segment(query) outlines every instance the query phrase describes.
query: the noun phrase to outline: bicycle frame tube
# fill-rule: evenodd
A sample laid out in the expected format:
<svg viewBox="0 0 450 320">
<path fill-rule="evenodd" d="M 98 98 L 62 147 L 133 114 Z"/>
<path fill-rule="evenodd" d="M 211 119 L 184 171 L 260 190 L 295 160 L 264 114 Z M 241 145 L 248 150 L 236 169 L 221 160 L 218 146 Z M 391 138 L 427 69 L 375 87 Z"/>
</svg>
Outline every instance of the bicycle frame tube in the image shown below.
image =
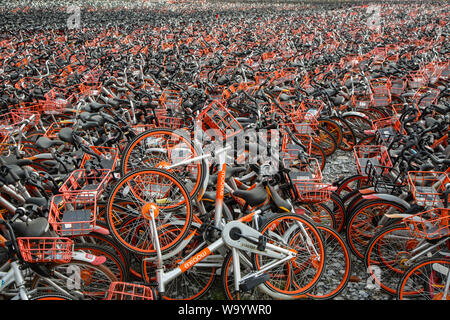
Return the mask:
<svg viewBox="0 0 450 320">
<path fill-rule="evenodd" d="M 4 185 L 0 186 L 0 191 L 2 191 L 6 194 L 10 196 L 12 198 L 22 203 L 25 203 L 25 199 L 19 194 L 14 190 L 8 186 L 7 185 Z"/>
<path fill-rule="evenodd" d="M 8 210 L 8 212 L 14 214 L 16 210 L 16 207 L 4 198 L 1 195 L 0 197 L 0 207 L 2 207 Z"/>
<path fill-rule="evenodd" d="M 217 184 L 216 196 L 214 224 L 216 228 L 219 228 L 222 219 L 222 215 L 224 196 L 225 182 L 226 168 L 225 155 L 223 152 L 220 156 L 220 163 L 221 169 L 218 173 Z"/>
<path fill-rule="evenodd" d="M 25 287 L 25 282 L 18 264 L 16 261 L 14 261 L 10 263 L 10 270 L 7 272 L 0 272 L 0 292 L 14 282 L 15 282 L 17 286 L 19 289 L 19 293 L 17 297 L 17 299 L 19 298 L 23 300 L 28 300 L 28 296 Z"/>
</svg>

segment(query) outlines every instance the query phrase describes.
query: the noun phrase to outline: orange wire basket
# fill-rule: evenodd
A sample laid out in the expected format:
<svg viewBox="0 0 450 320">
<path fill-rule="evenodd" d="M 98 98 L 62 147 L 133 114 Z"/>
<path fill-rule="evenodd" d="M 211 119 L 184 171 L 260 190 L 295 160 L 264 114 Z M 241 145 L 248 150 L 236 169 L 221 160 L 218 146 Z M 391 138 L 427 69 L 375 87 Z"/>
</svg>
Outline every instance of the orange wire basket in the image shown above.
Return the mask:
<svg viewBox="0 0 450 320">
<path fill-rule="evenodd" d="M 375 169 L 375 172 L 380 175 L 384 175 L 388 173 L 392 167 L 392 163 L 388 152 L 386 147 L 382 145 L 358 145 L 354 147 L 353 152 L 359 175 L 367 176 L 366 167 L 368 166 L 368 162 L 370 162 L 373 169 Z"/>
<path fill-rule="evenodd" d="M 387 146 L 391 143 L 393 138 L 399 133 L 406 134 L 405 130 L 401 128 L 401 123 L 398 117 L 394 116 L 395 117 L 390 117 L 378 119 L 379 120 L 372 121 L 372 126 L 375 131 L 376 136 L 380 141 L 383 145 Z"/>
<path fill-rule="evenodd" d="M 368 95 L 366 96 L 360 96 L 358 97 L 354 96 L 351 98 L 353 106 L 358 109 L 368 109 L 372 104 L 372 97 Z"/>
<path fill-rule="evenodd" d="M 416 238 L 431 240 L 442 238 L 450 235 L 450 217 L 449 213 L 450 209 L 442 208 L 433 208 L 433 209 L 413 215 L 409 217 L 403 219 L 403 221 L 407 226 L 411 235 Z"/>
<path fill-rule="evenodd" d="M 100 91 L 101 87 L 101 83 L 99 82 L 84 82 L 86 83 L 81 83 L 79 86 L 79 90 L 82 95 L 87 96 L 95 95 Z"/>
<path fill-rule="evenodd" d="M 167 89 L 162 92 L 160 99 L 162 106 L 167 110 L 180 111 L 181 106 L 182 102 L 182 99 L 180 91 L 174 90 L 169 90 Z"/>
<path fill-rule="evenodd" d="M 370 84 L 373 94 L 376 95 L 386 96 L 390 94 L 391 85 L 391 81 L 387 78 L 382 77 L 384 78 L 371 79 Z"/>
<path fill-rule="evenodd" d="M 312 202 L 316 203 L 321 202 L 325 202 L 329 200 L 331 196 L 331 193 L 337 189 L 330 184 L 322 183 L 322 174 L 317 159 L 309 158 L 306 162 L 302 163 L 293 153 L 288 153 L 283 156 L 283 161 L 284 167 L 289 169 L 288 177 L 293 187 L 293 195 L 295 199 L 304 202 Z"/>
<path fill-rule="evenodd" d="M 422 206 L 429 207 L 443 207 L 444 200 L 443 197 L 446 186 L 446 184 L 450 182 L 449 176 L 445 172 L 427 171 L 408 171 L 408 183 L 412 194 L 417 204 Z"/>
<path fill-rule="evenodd" d="M 88 234 L 96 227 L 97 201 L 95 197 L 92 197 L 92 194 L 85 194 L 81 193 L 74 197 L 67 197 L 63 195 L 57 195 L 52 197 L 49 214 L 48 215 L 48 221 L 58 235 L 63 236 L 83 235 Z"/>
<path fill-rule="evenodd" d="M 59 114 L 64 113 L 65 110 L 67 105 L 68 105 L 68 101 L 66 99 L 56 98 L 58 99 L 50 100 L 45 100 L 41 102 L 41 109 L 43 113 L 48 114 Z"/>
<path fill-rule="evenodd" d="M 0 132 L 8 132 L 10 133 L 20 129 L 23 124 L 24 119 L 31 121 L 24 127 L 24 131 L 33 126 L 38 124 L 40 115 L 38 112 L 25 110 L 16 109 L 12 109 L 10 112 L 0 115 Z"/>
<path fill-rule="evenodd" d="M 425 85 L 427 85 L 426 84 L 428 80 L 426 74 L 421 71 L 417 71 L 415 72 L 411 72 L 408 76 L 408 84 L 410 88 L 417 89 Z"/>
<path fill-rule="evenodd" d="M 72 172 L 59 189 L 59 192 L 67 199 L 77 199 L 81 196 L 83 200 L 87 197 L 91 197 L 97 199 L 102 193 L 108 181 L 110 180 L 111 176 L 110 177 L 111 170 L 105 169 L 95 169 L 89 172 L 84 169 L 77 169 Z"/>
<path fill-rule="evenodd" d="M 154 290 L 147 286 L 130 283 L 122 282 L 112 282 L 109 288 L 107 295 L 106 300 L 155 300 L 156 296 Z"/>
<path fill-rule="evenodd" d="M 390 94 L 388 95 L 372 95 L 372 105 L 376 107 L 382 107 L 389 106 L 391 103 L 391 98 Z"/>
<path fill-rule="evenodd" d="M 433 88 L 424 87 L 422 88 L 418 89 L 413 98 L 413 104 L 420 108 L 427 107 L 434 103 L 440 92 L 438 89 Z"/>
<path fill-rule="evenodd" d="M 227 139 L 240 133 L 243 131 L 242 125 L 236 120 L 222 103 L 216 100 L 212 102 L 201 112 L 197 118 L 197 122 L 201 125 L 202 129 L 208 132 L 210 136 L 216 138 Z"/>
<path fill-rule="evenodd" d="M 391 78 L 391 89 L 390 91 L 391 95 L 399 96 L 400 95 L 404 92 L 407 83 L 405 79 L 401 78 Z"/>
<path fill-rule="evenodd" d="M 174 116 L 160 114 L 158 117 L 159 127 L 167 128 L 178 129 L 182 128 L 186 126 L 186 121 L 182 118 Z"/>
<path fill-rule="evenodd" d="M 286 111 L 287 115 L 274 105 L 272 105 L 270 113 L 276 113 L 280 118 L 284 119 L 279 125 L 283 131 L 287 125 L 293 133 L 301 135 L 311 135 L 318 126 L 318 119 L 323 106 L 323 102 L 316 100 L 306 100 L 298 104 L 294 101 L 286 102 L 279 102 L 280 106 Z"/>
<path fill-rule="evenodd" d="M 309 181 L 297 180 L 298 181 L 293 181 L 297 195 L 298 199 L 303 202 L 311 202 L 316 203 L 329 201 L 331 197 L 332 192 L 336 190 L 336 187 L 333 187 L 331 184 L 314 182 Z"/>
<path fill-rule="evenodd" d="M 56 237 L 18 237 L 17 240 L 21 255 L 24 261 L 31 263 L 45 263 L 52 262 L 65 263 L 71 261 L 72 255 L 73 242 L 70 238 Z"/>
</svg>

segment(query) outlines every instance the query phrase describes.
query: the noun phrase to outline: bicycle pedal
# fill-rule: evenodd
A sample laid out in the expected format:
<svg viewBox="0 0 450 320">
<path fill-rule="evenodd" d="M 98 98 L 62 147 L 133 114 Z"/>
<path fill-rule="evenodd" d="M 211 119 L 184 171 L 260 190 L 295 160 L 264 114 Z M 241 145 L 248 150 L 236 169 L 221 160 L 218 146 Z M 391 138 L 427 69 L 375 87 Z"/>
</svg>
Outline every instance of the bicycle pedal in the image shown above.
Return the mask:
<svg viewBox="0 0 450 320">
<path fill-rule="evenodd" d="M 239 287 L 241 291 L 249 291 L 251 290 L 260 284 L 261 284 L 269 280 L 270 278 L 271 277 L 267 274 L 264 273 L 260 275 L 246 279 L 240 283 Z"/>
</svg>

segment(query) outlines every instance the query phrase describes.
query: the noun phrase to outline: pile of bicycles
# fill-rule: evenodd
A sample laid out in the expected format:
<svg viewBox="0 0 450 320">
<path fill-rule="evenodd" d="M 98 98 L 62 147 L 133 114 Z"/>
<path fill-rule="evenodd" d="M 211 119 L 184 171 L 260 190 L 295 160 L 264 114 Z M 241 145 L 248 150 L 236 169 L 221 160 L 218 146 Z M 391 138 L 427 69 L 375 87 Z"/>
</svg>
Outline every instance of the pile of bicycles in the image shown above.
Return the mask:
<svg viewBox="0 0 450 320">
<path fill-rule="evenodd" d="M 5 22 L 0 40 L 0 87 L 0 296 L 4 299 L 118 300 L 201 299 L 220 286 L 225 299 L 334 299 L 348 287 L 355 258 L 364 263 L 373 281 L 385 292 L 399 299 L 450 299 L 450 224 L 449 207 L 450 183 L 448 129 L 450 124 L 447 4 L 378 5 L 384 25 L 367 28 L 368 6 L 353 5 L 349 11 L 338 4 L 296 6 L 288 4 L 173 4 L 164 7 L 143 4 L 137 8 L 121 2 L 100 5 L 93 1 L 82 8 L 82 26 L 69 29 L 63 16 L 67 7 L 48 7 L 39 2 L 24 7 L 19 1 L 0 6 L 0 16 Z M 357 171 L 352 176 L 330 177 L 322 173 L 336 150 L 354 158 Z M 42 28 L 42 21 L 55 27 Z"/>
</svg>

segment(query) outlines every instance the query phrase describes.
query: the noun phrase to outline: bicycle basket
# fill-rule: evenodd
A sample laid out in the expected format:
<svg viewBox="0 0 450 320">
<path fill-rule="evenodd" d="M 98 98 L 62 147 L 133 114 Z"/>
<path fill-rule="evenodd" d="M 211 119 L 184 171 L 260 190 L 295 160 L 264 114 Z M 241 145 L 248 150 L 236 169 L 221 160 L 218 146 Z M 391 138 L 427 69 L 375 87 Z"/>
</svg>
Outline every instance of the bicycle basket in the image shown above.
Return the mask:
<svg viewBox="0 0 450 320">
<path fill-rule="evenodd" d="M 389 154 L 385 146 L 379 145 L 356 145 L 353 150 L 358 172 L 360 175 L 367 176 L 366 168 L 369 161 L 373 167 L 374 167 L 378 175 L 383 175 L 388 173 L 390 168 L 392 168 L 392 163 L 390 159 Z"/>
<path fill-rule="evenodd" d="M 77 169 L 72 172 L 60 188 L 59 187 L 59 192 L 64 195 L 65 198 L 76 198 L 80 195 L 82 196 L 82 200 L 86 199 L 86 197 L 92 197 L 98 199 L 104 190 L 104 188 L 109 180 L 110 176 L 111 170 L 107 169 L 95 169 L 89 172 L 84 169 Z"/>
<path fill-rule="evenodd" d="M 444 172 L 426 171 L 408 171 L 408 181 L 411 192 L 417 204 L 422 206 L 429 207 L 443 207 L 443 201 L 442 197 L 444 193 L 446 184 L 450 182 L 448 175 Z"/>
<path fill-rule="evenodd" d="M 403 219 L 403 221 L 408 227 L 410 233 L 413 237 L 418 238 L 430 240 L 436 239 L 448 236 L 450 235 L 450 224 L 449 226 L 450 218 L 449 213 L 450 209 L 440 208 L 436 208 L 420 213 Z"/>
<path fill-rule="evenodd" d="M 49 214 L 48 215 L 48 221 L 58 235 L 63 236 L 70 236 L 90 233 L 95 227 L 96 223 L 97 207 L 97 202 L 96 198 L 89 195 L 85 195 L 81 193 L 74 197 L 70 198 L 59 195 L 53 196 L 51 201 Z"/>
<path fill-rule="evenodd" d="M 57 238 L 45 237 L 18 237 L 17 240 L 21 255 L 24 261 L 31 263 L 38 263 L 57 262 L 62 263 L 69 262 L 72 257 L 72 252 L 73 242 L 70 238 L 55 237 Z"/>
<path fill-rule="evenodd" d="M 106 300 L 155 300 L 156 297 L 154 289 L 147 286 L 130 283 L 122 282 L 112 282 L 109 288 L 107 295 Z"/>
<path fill-rule="evenodd" d="M 231 115 L 223 104 L 218 101 L 213 101 L 200 113 L 196 121 L 199 122 L 203 130 L 209 132 L 211 137 L 219 138 L 219 137 L 225 140 L 242 132 L 243 128 L 239 122 Z"/>
</svg>

